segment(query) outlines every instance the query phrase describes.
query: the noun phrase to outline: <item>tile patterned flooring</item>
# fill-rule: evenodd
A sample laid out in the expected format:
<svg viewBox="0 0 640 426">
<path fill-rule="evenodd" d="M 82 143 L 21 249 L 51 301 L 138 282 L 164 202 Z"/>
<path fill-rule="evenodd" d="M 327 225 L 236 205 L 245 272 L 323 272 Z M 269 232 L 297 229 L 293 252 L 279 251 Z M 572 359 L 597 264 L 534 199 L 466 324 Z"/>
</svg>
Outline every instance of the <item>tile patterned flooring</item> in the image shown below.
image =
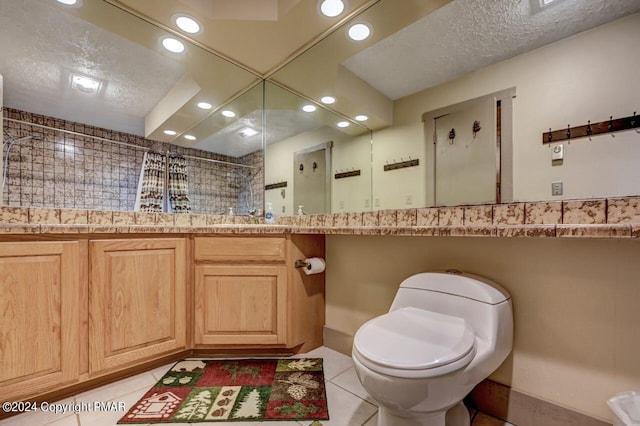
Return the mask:
<svg viewBox="0 0 640 426">
<path fill-rule="evenodd" d="M 139 398 L 164 375 L 174 363 L 82 393 L 62 401 L 60 403 L 92 403 L 96 401 L 105 402 L 110 401 L 126 403 L 126 411 L 103 411 L 56 414 L 39 411 L 20 415 L 0 421 L 0 426 L 113 426 Z M 297 357 L 320 357 L 324 359 L 324 369 L 329 410 L 331 420 L 322 422 L 323 426 L 375 426 L 377 422 L 377 407 L 360 384 L 355 373 L 351 358 L 328 348 L 322 347 Z M 218 425 L 247 426 L 311 426 L 311 421 L 298 422 L 292 421 L 270 421 L 261 423 L 251 422 L 223 422 L 211 423 Z M 473 415 L 472 426 L 514 426 L 478 412 Z M 183 426 L 187 424 L 170 423 L 175 426 Z M 199 425 L 205 423 L 193 423 Z"/>
</svg>

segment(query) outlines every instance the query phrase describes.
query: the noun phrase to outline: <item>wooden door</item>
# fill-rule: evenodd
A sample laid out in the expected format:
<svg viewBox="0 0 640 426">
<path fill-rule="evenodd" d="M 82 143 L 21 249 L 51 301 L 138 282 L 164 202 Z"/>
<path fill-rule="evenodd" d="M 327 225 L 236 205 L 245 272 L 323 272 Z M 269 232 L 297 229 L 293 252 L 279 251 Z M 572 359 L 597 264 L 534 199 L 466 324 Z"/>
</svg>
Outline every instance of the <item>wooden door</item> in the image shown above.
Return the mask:
<svg viewBox="0 0 640 426">
<path fill-rule="evenodd" d="M 144 359 L 186 348 L 185 282 L 187 273 L 185 239 L 127 239 L 95 241 L 90 242 L 89 332 L 90 336 L 90 373 L 126 365 Z"/>
<path fill-rule="evenodd" d="M 195 298 L 195 344 L 242 345 L 261 344 L 268 345 L 286 343 L 286 265 L 201 265 L 196 267 Z"/>
<path fill-rule="evenodd" d="M 10 242 L 0 244 L 0 387 L 3 401 L 10 401 L 27 394 L 32 395 L 52 390 L 59 386 L 73 383 L 79 379 L 79 337 L 81 333 L 79 320 L 81 283 L 83 269 L 80 263 L 80 247 L 78 242 Z"/>
</svg>

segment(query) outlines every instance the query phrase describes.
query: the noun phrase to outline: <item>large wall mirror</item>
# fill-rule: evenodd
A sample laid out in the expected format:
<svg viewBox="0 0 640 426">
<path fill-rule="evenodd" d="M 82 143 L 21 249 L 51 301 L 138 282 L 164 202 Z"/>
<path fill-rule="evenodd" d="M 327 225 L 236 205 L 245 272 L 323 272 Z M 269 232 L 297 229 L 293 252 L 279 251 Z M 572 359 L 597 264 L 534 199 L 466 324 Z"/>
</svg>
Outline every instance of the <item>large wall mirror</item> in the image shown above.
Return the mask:
<svg viewBox="0 0 640 426">
<path fill-rule="evenodd" d="M 265 174 L 266 189 L 265 198 L 277 214 L 285 215 L 342 212 L 370 210 L 371 188 L 370 158 L 371 146 L 371 132 L 366 128 L 271 82 L 267 82 L 265 88 L 266 133 Z"/>
<path fill-rule="evenodd" d="M 216 214 L 259 214 L 269 202 L 277 215 L 307 214 L 495 202 L 547 200 L 633 195 L 640 194 L 639 144 L 635 130 L 543 145 L 542 136 L 546 131 L 633 115 L 638 109 L 639 88 L 631 83 L 640 64 L 633 54 L 640 26 L 638 2 L 596 0 L 602 10 L 597 15 L 569 0 L 542 8 L 533 1 L 506 8 L 508 1 L 497 1 L 478 11 L 463 0 L 396 1 L 390 0 L 350 0 L 338 17 L 321 16 L 320 0 L 237 1 L 81 0 L 71 7 L 54 0 L 0 0 L 0 67 L 3 101 L 2 205 L 129 210 L 152 204 L 164 211 Z M 197 17 L 207 30 L 188 35 L 175 30 L 175 17 L 181 11 Z M 154 161 L 149 170 L 164 169 L 164 187 L 154 189 L 144 175 L 149 156 Z M 475 104 L 484 98 L 490 103 L 489 113 L 453 111 L 460 106 Z M 607 52 L 607 66 L 590 66 L 596 44 Z M 551 160 L 552 146 L 563 145 L 563 161 Z M 563 194 L 551 195 L 551 183 L 563 182 Z M 507 93 L 498 116 L 496 93 Z M 492 36 L 508 30 L 509 38 Z M 482 130 L 472 132 L 476 120 Z M 365 33 L 352 34 L 355 26 Z M 473 162 L 461 163 L 463 155 Z"/>
<path fill-rule="evenodd" d="M 317 100 L 328 94 L 338 99 L 329 107 L 348 117 L 368 116 L 362 124 L 372 130 L 371 209 L 387 209 L 519 201 L 540 201 L 640 195 L 640 170 L 635 163 L 640 154 L 638 129 L 543 144 L 543 136 L 549 129 L 558 130 L 635 115 L 639 110 L 640 87 L 629 83 L 637 72 L 640 61 L 627 53 L 634 50 L 633 40 L 640 37 L 640 5 L 627 1 L 595 1 L 602 13 L 593 14 L 591 9 L 574 1 L 552 2 L 542 8 L 537 1 L 518 2 L 497 1 L 478 9 L 461 0 L 399 3 L 381 0 L 345 24 L 270 77 L 279 84 Z M 358 42 L 349 38 L 349 30 L 359 23 L 370 28 L 370 36 Z M 607 63 L 598 60 L 593 46 L 607 52 Z M 561 144 L 565 157 L 554 161 L 552 153 Z M 488 108 L 476 110 L 466 108 L 484 100 Z M 562 194 L 551 193 L 554 183 L 563 183 Z M 477 121 L 482 129 L 474 134 L 472 125 Z M 456 137 L 449 138 L 450 130 L 456 129 Z M 496 102 L 501 101 L 499 117 Z"/>
<path fill-rule="evenodd" d="M 214 214 L 247 214 L 263 208 L 262 79 L 243 69 L 195 44 L 107 2 L 99 0 L 85 0 L 70 6 L 51 0 L 0 0 L 0 73 L 3 77 L 3 205 L 14 206 L 184 212 Z"/>
</svg>

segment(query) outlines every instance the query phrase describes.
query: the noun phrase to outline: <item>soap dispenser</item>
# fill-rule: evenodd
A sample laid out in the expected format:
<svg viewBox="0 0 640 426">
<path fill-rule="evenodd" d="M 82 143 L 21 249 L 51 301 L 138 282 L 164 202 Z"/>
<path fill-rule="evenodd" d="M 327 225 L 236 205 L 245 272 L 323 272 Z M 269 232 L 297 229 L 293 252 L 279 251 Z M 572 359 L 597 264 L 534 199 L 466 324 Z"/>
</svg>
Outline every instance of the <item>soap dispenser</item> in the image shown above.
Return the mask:
<svg viewBox="0 0 640 426">
<path fill-rule="evenodd" d="M 265 215 L 265 223 L 270 224 L 274 224 L 275 222 L 275 216 L 274 212 L 272 208 L 272 203 L 266 203 L 267 207 Z"/>
<path fill-rule="evenodd" d="M 305 206 L 302 205 L 300 205 L 298 206 L 297 215 L 301 216 L 304 215 L 303 207 Z"/>
</svg>

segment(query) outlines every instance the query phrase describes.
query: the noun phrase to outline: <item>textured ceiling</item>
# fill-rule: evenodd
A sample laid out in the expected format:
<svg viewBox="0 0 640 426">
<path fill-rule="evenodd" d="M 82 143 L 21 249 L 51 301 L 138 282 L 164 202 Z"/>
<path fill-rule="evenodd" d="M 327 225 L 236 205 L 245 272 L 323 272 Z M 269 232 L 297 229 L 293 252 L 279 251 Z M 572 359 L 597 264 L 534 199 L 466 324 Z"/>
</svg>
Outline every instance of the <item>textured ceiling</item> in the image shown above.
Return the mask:
<svg viewBox="0 0 640 426">
<path fill-rule="evenodd" d="M 538 0 L 455 0 L 376 44 L 360 52 L 343 63 L 347 68 L 391 99 L 397 99 L 456 78 L 460 76 L 627 15 L 640 11 L 640 0 L 557 0 L 557 3 L 540 10 Z"/>
<path fill-rule="evenodd" d="M 45 2 L 41 0 L 0 0 L 0 73 L 4 78 L 4 104 L 9 107 L 136 134 L 144 134 L 144 117 L 171 88 L 186 70 L 179 63 L 106 30 L 74 17 L 53 2 Z M 90 95 L 71 89 L 68 83 L 70 71 L 103 80 L 103 87 L 98 95 Z"/>
</svg>

